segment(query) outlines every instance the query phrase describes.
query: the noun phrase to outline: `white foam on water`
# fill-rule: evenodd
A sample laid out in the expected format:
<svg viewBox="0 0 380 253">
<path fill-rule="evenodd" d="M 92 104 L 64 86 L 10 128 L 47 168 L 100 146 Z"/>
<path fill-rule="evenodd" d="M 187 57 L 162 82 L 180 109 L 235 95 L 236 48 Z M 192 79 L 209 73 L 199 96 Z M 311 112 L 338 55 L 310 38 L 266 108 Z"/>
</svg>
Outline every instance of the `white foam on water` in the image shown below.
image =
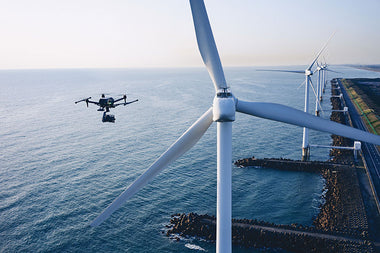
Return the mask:
<svg viewBox="0 0 380 253">
<path fill-rule="evenodd" d="M 207 252 L 206 250 L 199 246 L 192 244 L 189 243 L 185 244 L 185 248 L 186 247 L 190 249 L 202 251 Z"/>
</svg>

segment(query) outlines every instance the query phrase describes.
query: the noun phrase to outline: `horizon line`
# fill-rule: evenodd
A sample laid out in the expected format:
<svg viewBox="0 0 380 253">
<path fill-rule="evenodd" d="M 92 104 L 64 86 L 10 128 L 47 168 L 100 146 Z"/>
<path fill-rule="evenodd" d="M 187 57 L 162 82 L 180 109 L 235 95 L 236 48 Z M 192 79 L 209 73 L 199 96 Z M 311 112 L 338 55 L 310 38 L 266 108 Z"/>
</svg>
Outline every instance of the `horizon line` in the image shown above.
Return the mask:
<svg viewBox="0 0 380 253">
<path fill-rule="evenodd" d="M 191 69 L 204 68 L 203 65 L 196 66 L 192 66 L 187 66 L 148 66 L 144 67 L 140 66 L 132 67 L 45 67 L 37 68 L 33 67 L 29 68 L 0 68 L 0 71 L 7 71 L 28 70 L 32 71 L 35 70 L 92 70 L 101 69 L 118 70 L 125 69 L 137 69 L 135 70 L 144 69 Z M 279 64 L 277 65 L 224 65 L 223 68 L 245 68 L 268 67 L 286 67 L 307 66 L 304 64 L 291 64 L 287 65 L 283 64 Z M 334 66 L 380 66 L 380 63 L 363 64 L 359 63 L 341 63 L 337 64 L 328 64 Z"/>
</svg>

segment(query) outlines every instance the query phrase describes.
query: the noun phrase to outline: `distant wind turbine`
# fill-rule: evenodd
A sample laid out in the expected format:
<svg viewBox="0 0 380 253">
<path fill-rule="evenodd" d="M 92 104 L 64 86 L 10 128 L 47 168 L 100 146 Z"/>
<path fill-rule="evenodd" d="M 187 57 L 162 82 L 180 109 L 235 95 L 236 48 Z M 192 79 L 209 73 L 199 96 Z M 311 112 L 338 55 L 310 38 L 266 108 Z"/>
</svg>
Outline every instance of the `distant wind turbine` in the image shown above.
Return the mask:
<svg viewBox="0 0 380 253">
<path fill-rule="evenodd" d="M 318 73 L 317 78 L 317 86 L 316 90 L 317 90 L 315 105 L 315 112 L 316 116 L 319 116 L 319 113 L 322 108 L 321 103 L 323 99 L 323 94 L 325 89 L 326 83 L 326 81 L 327 71 L 336 73 L 340 73 L 341 72 L 334 71 L 329 68 L 328 69 L 328 64 L 326 62 L 319 64 L 317 61 L 317 67 L 315 72 L 317 72 Z"/>
<path fill-rule="evenodd" d="M 307 113 L 280 104 L 256 102 L 248 102 L 235 98 L 226 83 L 223 70 L 210 25 L 203 0 L 190 0 L 191 7 L 198 46 L 203 60 L 209 73 L 215 88 L 215 95 L 212 106 L 170 147 L 138 178 L 97 217 L 90 225 L 97 226 L 105 220 L 127 200 L 136 193 L 162 171 L 166 167 L 195 145 L 213 122 L 217 122 L 217 233 L 216 246 L 217 252 L 231 252 L 232 248 L 231 225 L 231 180 L 232 158 L 232 123 L 235 119 L 235 111 L 255 116 L 331 133 L 380 145 L 380 137 L 366 132 L 313 116 Z"/>
</svg>

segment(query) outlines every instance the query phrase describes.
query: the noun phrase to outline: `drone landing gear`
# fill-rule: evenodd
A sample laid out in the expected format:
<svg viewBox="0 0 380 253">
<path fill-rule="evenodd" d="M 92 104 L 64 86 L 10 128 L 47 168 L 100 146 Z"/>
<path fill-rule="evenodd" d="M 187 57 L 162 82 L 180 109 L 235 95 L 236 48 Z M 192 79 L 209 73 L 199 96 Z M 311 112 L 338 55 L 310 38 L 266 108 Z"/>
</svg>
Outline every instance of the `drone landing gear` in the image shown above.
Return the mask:
<svg viewBox="0 0 380 253">
<path fill-rule="evenodd" d="M 105 122 L 110 122 L 115 123 L 115 116 L 111 114 L 107 115 L 105 111 L 103 114 L 102 122 L 104 123 Z"/>
</svg>

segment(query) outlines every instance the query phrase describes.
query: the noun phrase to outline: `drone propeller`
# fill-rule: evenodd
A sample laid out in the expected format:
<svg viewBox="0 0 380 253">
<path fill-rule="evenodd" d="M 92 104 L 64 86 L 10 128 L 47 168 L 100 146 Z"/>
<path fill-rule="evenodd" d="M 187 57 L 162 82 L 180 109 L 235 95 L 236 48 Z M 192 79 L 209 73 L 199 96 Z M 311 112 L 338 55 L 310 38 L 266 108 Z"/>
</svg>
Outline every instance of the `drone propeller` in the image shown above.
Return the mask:
<svg viewBox="0 0 380 253">
<path fill-rule="evenodd" d="M 86 102 L 87 108 L 88 106 L 89 101 L 88 103 L 89 99 L 91 99 L 91 97 L 89 97 L 84 99 L 83 99 L 75 102 L 75 104 L 79 103 L 80 102 L 86 101 Z"/>
</svg>

